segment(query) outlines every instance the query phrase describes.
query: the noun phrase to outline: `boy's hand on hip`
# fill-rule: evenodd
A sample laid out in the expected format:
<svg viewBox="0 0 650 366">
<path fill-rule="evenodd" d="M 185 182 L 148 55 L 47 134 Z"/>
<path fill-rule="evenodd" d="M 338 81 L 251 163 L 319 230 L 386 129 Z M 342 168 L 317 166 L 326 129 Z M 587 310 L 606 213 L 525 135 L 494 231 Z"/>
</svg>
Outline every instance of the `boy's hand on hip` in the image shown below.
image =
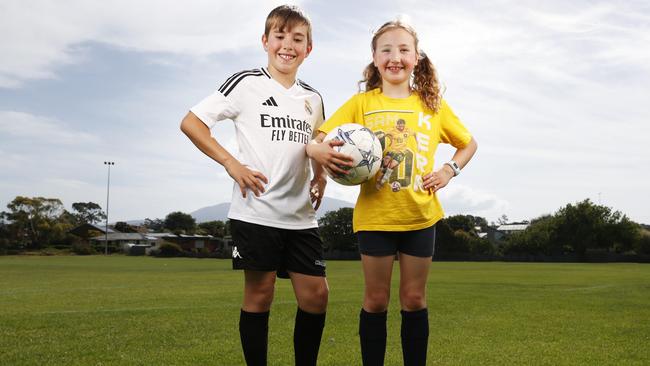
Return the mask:
<svg viewBox="0 0 650 366">
<path fill-rule="evenodd" d="M 264 184 L 268 184 L 268 179 L 260 172 L 252 170 L 238 162 L 237 160 L 234 159 L 224 162 L 223 166 L 231 177 L 236 181 L 240 188 L 243 197 L 245 198 L 247 190 L 250 189 L 257 197 L 264 192 Z"/>
</svg>

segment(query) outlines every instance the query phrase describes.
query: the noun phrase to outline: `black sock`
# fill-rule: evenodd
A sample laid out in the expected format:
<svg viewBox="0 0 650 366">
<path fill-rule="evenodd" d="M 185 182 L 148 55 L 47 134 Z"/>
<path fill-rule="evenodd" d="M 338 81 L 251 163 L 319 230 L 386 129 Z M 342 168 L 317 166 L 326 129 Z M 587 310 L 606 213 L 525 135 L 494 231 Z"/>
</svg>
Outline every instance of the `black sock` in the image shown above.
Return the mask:
<svg viewBox="0 0 650 366">
<path fill-rule="evenodd" d="M 403 354 L 404 366 L 425 366 L 426 364 L 428 339 L 429 335 L 428 310 L 426 308 L 416 311 L 401 311 L 402 319 L 401 330 L 402 350 Z"/>
<path fill-rule="evenodd" d="M 364 366 L 382 366 L 384 362 L 386 347 L 387 330 L 386 326 L 387 318 L 387 311 L 376 313 L 369 313 L 362 309 L 360 313 L 359 332 L 361 346 L 362 360 Z"/>
<path fill-rule="evenodd" d="M 267 360 L 268 334 L 268 328 L 269 312 L 255 313 L 247 312 L 242 309 L 240 315 L 239 329 L 240 333 L 240 338 L 245 359 L 248 366 L 266 366 Z"/>
<path fill-rule="evenodd" d="M 294 332 L 294 340 L 295 366 L 316 366 L 321 339 L 325 322 L 326 314 L 315 314 L 306 312 L 299 308 L 296 314 Z"/>
</svg>

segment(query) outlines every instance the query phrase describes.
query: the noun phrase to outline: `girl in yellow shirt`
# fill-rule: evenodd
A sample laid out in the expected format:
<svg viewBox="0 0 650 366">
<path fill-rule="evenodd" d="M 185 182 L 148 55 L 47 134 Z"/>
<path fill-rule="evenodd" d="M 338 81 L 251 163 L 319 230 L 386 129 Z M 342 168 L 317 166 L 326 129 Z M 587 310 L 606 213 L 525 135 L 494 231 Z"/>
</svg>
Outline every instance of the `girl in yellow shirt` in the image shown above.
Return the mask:
<svg viewBox="0 0 650 366">
<path fill-rule="evenodd" d="M 400 299 L 402 320 L 401 333 L 404 365 L 425 365 L 429 330 L 425 290 L 435 242 L 435 223 L 445 215 L 435 193 L 447 185 L 471 159 L 478 144 L 442 98 L 435 69 L 428 57 L 418 47 L 418 37 L 413 28 L 400 21 L 390 21 L 381 26 L 372 39 L 372 61 L 364 71 L 365 92 L 353 96 L 319 128 L 320 132 L 314 141 L 307 146 L 307 154 L 333 174 L 346 174 L 342 166 L 351 166 L 351 160 L 334 151 L 332 144 L 322 142 L 327 133 L 343 123 L 358 123 L 372 130 L 379 136 L 386 136 L 398 129 L 408 130 L 415 138 L 409 138 L 397 144 L 384 141 L 384 162 L 399 156 L 399 164 L 386 165 L 376 178 L 362 184 L 353 215 L 353 227 L 358 239 L 365 281 L 365 294 L 360 315 L 359 328 L 363 365 L 383 365 L 386 345 L 386 321 L 393 264 L 396 254 L 400 264 Z M 440 142 L 451 144 L 456 150 L 451 161 L 434 171 L 434 154 Z"/>
</svg>

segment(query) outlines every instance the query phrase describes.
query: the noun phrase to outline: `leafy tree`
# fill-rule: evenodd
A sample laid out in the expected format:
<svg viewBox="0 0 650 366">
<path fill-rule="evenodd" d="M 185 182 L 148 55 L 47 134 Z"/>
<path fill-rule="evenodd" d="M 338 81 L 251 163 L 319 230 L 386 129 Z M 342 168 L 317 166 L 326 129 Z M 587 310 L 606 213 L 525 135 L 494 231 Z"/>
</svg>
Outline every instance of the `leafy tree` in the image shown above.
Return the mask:
<svg viewBox="0 0 650 366">
<path fill-rule="evenodd" d="M 165 222 L 161 219 L 158 218 L 154 219 L 145 218 L 144 222 L 144 226 L 148 229 L 154 232 L 160 232 L 164 231 L 165 227 Z"/>
<path fill-rule="evenodd" d="M 439 257 L 443 257 L 450 254 L 477 254 L 481 255 L 494 253 L 495 249 L 492 244 L 487 239 L 478 237 L 477 227 L 482 231 L 487 229 L 487 221 L 481 217 L 469 215 L 455 215 L 440 220 L 436 225 L 436 243 L 434 256 Z"/>
<path fill-rule="evenodd" d="M 211 221 L 200 223 L 198 226 L 199 230 L 202 234 L 209 235 L 216 237 L 224 237 L 226 234 L 226 225 L 223 221 L 215 220 L 216 221 Z"/>
<path fill-rule="evenodd" d="M 509 219 L 508 219 L 507 215 L 503 214 L 502 216 L 497 219 L 497 223 L 500 225 L 504 225 L 508 223 Z"/>
<path fill-rule="evenodd" d="M 10 238 L 9 223 L 5 220 L 6 212 L 2 211 L 4 212 L 0 212 L 0 255 L 6 254 L 11 247 L 10 242 Z"/>
<path fill-rule="evenodd" d="M 4 213 L 4 218 L 8 223 L 9 239 L 21 248 L 32 249 L 38 249 L 44 247 L 50 242 L 58 240 L 65 236 L 65 232 L 70 228 L 70 224 L 63 221 L 58 220 L 65 212 L 64 206 L 59 199 L 39 197 L 28 197 L 18 196 L 6 206 L 10 210 Z"/>
<path fill-rule="evenodd" d="M 479 255 L 485 255 L 494 253 L 494 248 L 490 242 L 486 239 L 480 238 L 473 233 L 461 230 L 457 230 L 453 233 L 454 235 L 454 242 L 458 245 L 460 250 L 463 250 L 472 254 Z"/>
<path fill-rule="evenodd" d="M 558 244 L 564 247 L 571 247 L 575 253 L 582 255 L 589 249 L 602 249 L 624 251 L 632 248 L 639 235 L 638 225 L 629 220 L 625 215 L 608 207 L 594 204 L 587 199 L 574 205 L 570 204 L 560 209 L 555 215 L 556 223 L 555 227 Z"/>
<path fill-rule="evenodd" d="M 650 255 L 650 231 L 645 229 L 644 228 L 641 232 L 639 239 L 638 239 L 634 249 L 637 254 L 648 255 Z"/>
<path fill-rule="evenodd" d="M 436 229 L 435 254 L 441 255 L 450 254 L 455 254 L 470 253 L 469 235 L 463 235 L 463 230 L 454 230 L 446 219 L 441 219 L 436 225 Z"/>
<path fill-rule="evenodd" d="M 560 245 L 556 237 L 556 220 L 554 216 L 549 215 L 545 215 L 531 221 L 531 223 L 525 231 L 509 235 L 502 246 L 501 251 L 505 254 L 535 254 L 556 255 L 571 251 L 571 247 L 564 247 Z"/>
<path fill-rule="evenodd" d="M 76 219 L 76 223 L 79 224 L 87 223 L 94 224 L 102 221 L 106 219 L 106 214 L 102 211 L 101 206 L 96 203 L 92 202 L 76 202 L 72 204 L 72 207 L 75 212 L 73 214 Z"/>
<path fill-rule="evenodd" d="M 569 204 L 559 210 L 552 216 L 546 215 L 533 220 L 529 226 L 524 232 L 513 234 L 507 238 L 506 242 L 502 248 L 503 254 L 531 254 L 560 255 L 570 253 L 583 255 L 590 249 L 598 249 L 617 252 L 623 252 L 634 249 L 638 244 L 640 236 L 639 226 L 624 215 L 607 207 L 594 204 L 587 199 L 575 204 Z"/>
<path fill-rule="evenodd" d="M 183 249 L 178 244 L 169 242 L 164 242 L 159 246 L 158 250 L 157 255 L 163 257 L 175 257 L 182 256 L 183 254 Z"/>
<path fill-rule="evenodd" d="M 116 230 L 123 233 L 137 233 L 138 231 L 136 227 L 122 221 L 120 221 L 115 223 L 114 228 Z"/>
<path fill-rule="evenodd" d="M 178 211 L 170 213 L 166 217 L 164 223 L 164 227 L 172 232 L 176 234 L 192 234 L 195 232 L 196 224 L 195 219 L 191 215 Z"/>
<path fill-rule="evenodd" d="M 352 251 L 358 249 L 358 243 L 352 228 L 352 221 L 353 209 L 348 207 L 343 207 L 336 211 L 332 211 L 328 212 L 319 220 L 320 234 L 327 250 L 333 250 Z"/>
<path fill-rule="evenodd" d="M 482 230 L 487 230 L 487 222 L 484 218 L 476 216 L 468 215 L 455 215 L 443 219 L 450 227 L 454 231 L 460 230 L 477 236 L 477 232 L 476 228 L 478 227 Z"/>
</svg>

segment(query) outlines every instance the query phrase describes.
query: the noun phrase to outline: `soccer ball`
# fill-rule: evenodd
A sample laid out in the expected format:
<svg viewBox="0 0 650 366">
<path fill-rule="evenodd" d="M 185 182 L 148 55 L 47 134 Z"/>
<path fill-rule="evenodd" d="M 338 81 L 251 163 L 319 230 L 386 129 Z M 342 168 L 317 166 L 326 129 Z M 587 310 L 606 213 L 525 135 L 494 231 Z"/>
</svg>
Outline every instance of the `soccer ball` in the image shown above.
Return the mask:
<svg viewBox="0 0 650 366">
<path fill-rule="evenodd" d="M 341 140 L 345 142 L 344 145 L 332 147 L 338 152 L 352 156 L 354 167 L 343 167 L 349 171 L 345 175 L 329 176 L 336 182 L 343 185 L 358 185 L 368 180 L 375 175 L 381 166 L 382 154 L 382 149 L 380 141 L 371 130 L 359 124 L 353 123 L 346 123 L 336 128 L 326 135 L 324 141 L 333 140 Z"/>
</svg>

